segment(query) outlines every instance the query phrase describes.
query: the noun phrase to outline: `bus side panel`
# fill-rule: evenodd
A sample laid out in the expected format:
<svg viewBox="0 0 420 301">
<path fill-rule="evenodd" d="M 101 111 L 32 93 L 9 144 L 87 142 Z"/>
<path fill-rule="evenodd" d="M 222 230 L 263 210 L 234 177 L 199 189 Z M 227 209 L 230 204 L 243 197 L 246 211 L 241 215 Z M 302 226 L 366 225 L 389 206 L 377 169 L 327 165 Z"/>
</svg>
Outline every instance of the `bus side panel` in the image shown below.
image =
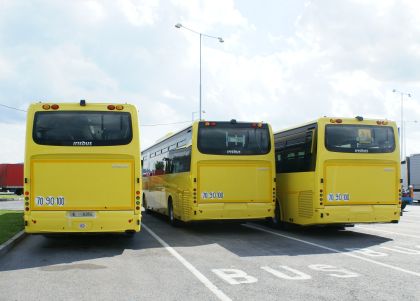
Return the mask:
<svg viewBox="0 0 420 301">
<path fill-rule="evenodd" d="M 279 200 L 282 220 L 286 222 L 299 223 L 312 219 L 315 210 L 314 199 L 316 199 L 318 195 L 315 189 L 315 172 L 299 172 L 297 173 L 285 173 L 277 174 L 277 193 Z"/>
<path fill-rule="evenodd" d="M 191 216 L 192 206 L 191 184 L 190 175 L 189 171 L 180 173 L 165 175 L 165 189 L 166 193 L 165 198 L 165 202 L 164 206 L 166 210 L 165 214 L 167 214 L 167 204 L 170 197 L 173 203 L 174 213 L 175 218 L 179 219 L 183 221 L 189 221 Z"/>
<path fill-rule="evenodd" d="M 152 176 L 148 176 L 145 180 L 147 184 L 147 189 L 145 189 L 145 194 L 147 206 L 154 211 L 162 213 L 166 213 L 165 194 L 164 178 L 163 175 L 156 175 Z"/>
</svg>

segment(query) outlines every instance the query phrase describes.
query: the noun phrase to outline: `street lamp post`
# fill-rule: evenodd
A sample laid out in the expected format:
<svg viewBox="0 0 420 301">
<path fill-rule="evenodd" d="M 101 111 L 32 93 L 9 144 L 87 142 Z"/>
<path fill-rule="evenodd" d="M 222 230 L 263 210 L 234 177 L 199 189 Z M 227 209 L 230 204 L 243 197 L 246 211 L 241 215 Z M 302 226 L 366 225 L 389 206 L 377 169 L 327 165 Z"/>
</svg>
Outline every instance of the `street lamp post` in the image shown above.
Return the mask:
<svg viewBox="0 0 420 301">
<path fill-rule="evenodd" d="M 196 113 L 200 113 L 198 112 L 192 112 L 192 121 L 194 121 L 194 116 Z M 206 113 L 204 110 L 201 111 L 203 114 Z"/>
<path fill-rule="evenodd" d="M 411 97 L 411 94 L 394 89 L 393 89 L 392 93 L 399 93 L 401 97 L 401 113 L 400 132 L 400 137 L 401 161 L 403 161 L 405 157 L 405 150 L 406 152 L 405 145 L 405 136 L 404 125 L 403 105 L 404 95 Z"/>
<path fill-rule="evenodd" d="M 202 41 L 202 37 L 204 37 L 216 39 L 221 43 L 225 42 L 224 41 L 223 38 L 219 37 L 213 36 L 199 32 L 184 26 L 180 23 L 178 23 L 174 26 L 179 29 L 182 28 L 199 35 L 199 120 L 202 120 L 202 91 Z"/>
</svg>

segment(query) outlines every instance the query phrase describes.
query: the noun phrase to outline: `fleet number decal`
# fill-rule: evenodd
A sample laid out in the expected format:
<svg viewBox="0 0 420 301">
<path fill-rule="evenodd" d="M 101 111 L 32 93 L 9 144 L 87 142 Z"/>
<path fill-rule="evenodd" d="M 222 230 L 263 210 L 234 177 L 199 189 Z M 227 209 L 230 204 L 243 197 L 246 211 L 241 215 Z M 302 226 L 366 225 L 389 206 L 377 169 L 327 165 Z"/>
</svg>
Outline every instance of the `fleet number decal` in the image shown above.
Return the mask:
<svg viewBox="0 0 420 301">
<path fill-rule="evenodd" d="M 35 199 L 35 205 L 38 206 L 64 206 L 65 204 L 65 198 L 62 196 L 56 196 L 58 197 L 50 196 L 45 197 L 43 196 L 36 196 Z"/>
<path fill-rule="evenodd" d="M 329 193 L 327 196 L 327 200 L 331 202 L 332 201 L 349 201 L 350 199 L 350 194 L 348 193 Z"/>
<path fill-rule="evenodd" d="M 202 192 L 201 194 L 201 198 L 204 199 L 223 199 L 224 197 L 224 193 L 222 192 Z"/>
</svg>

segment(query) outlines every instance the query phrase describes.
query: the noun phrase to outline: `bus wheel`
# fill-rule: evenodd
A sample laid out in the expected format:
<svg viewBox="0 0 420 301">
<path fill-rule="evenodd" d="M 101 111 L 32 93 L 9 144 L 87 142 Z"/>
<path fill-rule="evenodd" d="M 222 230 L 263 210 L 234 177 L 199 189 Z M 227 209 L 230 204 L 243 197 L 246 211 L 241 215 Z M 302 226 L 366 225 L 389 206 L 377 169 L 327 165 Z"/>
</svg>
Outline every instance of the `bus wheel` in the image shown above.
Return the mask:
<svg viewBox="0 0 420 301">
<path fill-rule="evenodd" d="M 179 223 L 177 219 L 175 218 L 174 214 L 172 198 L 170 197 L 168 200 L 168 215 L 170 224 L 175 227 L 179 225 Z"/>
<path fill-rule="evenodd" d="M 277 228 L 280 228 L 282 223 L 281 221 L 280 208 L 278 201 L 276 203 L 275 209 L 274 216 L 271 220 L 272 225 Z"/>
</svg>

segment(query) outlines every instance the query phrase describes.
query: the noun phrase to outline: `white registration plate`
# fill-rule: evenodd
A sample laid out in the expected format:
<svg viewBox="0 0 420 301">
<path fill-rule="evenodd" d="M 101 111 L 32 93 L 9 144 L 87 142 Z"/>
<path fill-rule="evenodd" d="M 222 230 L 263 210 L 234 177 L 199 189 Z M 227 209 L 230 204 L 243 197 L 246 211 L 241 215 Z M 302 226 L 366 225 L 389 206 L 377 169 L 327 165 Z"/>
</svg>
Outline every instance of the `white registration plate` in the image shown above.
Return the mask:
<svg viewBox="0 0 420 301">
<path fill-rule="evenodd" d="M 86 217 L 95 218 L 96 216 L 96 212 L 90 211 L 73 211 L 69 212 L 69 217 Z"/>
</svg>

